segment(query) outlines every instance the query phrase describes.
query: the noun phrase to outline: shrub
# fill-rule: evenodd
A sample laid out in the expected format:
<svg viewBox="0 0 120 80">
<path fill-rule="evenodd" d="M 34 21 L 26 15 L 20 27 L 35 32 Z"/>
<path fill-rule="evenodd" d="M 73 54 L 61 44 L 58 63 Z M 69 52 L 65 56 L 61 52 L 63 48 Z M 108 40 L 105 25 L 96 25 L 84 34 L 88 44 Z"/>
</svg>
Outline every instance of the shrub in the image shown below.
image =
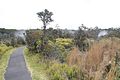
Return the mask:
<svg viewBox="0 0 120 80">
<path fill-rule="evenodd" d="M 73 46 L 73 42 L 72 39 L 66 38 L 67 39 L 61 38 L 57 38 L 56 40 L 56 44 L 57 44 L 66 48 L 67 50 L 67 48 L 71 48 Z"/>
<path fill-rule="evenodd" d="M 50 80 L 78 80 L 81 72 L 79 68 L 77 66 L 73 65 L 74 66 L 68 66 L 67 64 L 63 64 L 55 63 L 53 65 L 49 67 L 48 72 L 48 76 L 50 76 Z"/>
<path fill-rule="evenodd" d="M 48 44 L 44 45 L 44 49 L 45 50 L 41 51 L 41 46 L 42 48 L 41 43 L 42 45 L 41 40 L 39 40 L 35 43 L 37 43 L 38 52 L 42 53 L 44 56 L 45 57 L 49 59 L 56 59 L 61 60 L 59 61 L 63 63 L 66 59 L 65 59 L 67 55 L 67 54 L 69 51 L 67 48 L 66 50 L 64 46 L 63 45 L 65 44 L 61 43 L 63 44 L 58 44 L 62 42 L 56 41 L 58 42 L 53 42 L 50 40 L 48 40 Z M 67 42 L 67 44 L 68 44 L 68 43 Z"/>
<path fill-rule="evenodd" d="M 5 44 L 0 44 L 0 60 L 3 54 L 4 56 L 4 53 L 12 48 L 12 47 L 9 46 L 8 48 Z"/>
</svg>

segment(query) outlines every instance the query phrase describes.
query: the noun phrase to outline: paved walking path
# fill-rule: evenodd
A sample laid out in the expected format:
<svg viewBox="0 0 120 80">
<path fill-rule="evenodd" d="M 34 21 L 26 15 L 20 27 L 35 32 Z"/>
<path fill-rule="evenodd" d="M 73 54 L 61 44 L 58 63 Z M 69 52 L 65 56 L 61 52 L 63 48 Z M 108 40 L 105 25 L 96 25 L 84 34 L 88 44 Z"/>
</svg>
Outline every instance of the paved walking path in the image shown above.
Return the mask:
<svg viewBox="0 0 120 80">
<path fill-rule="evenodd" d="M 30 74 L 27 69 L 25 61 L 23 54 L 24 52 L 23 53 L 24 48 L 22 47 L 18 48 L 17 48 L 13 53 L 10 58 L 7 69 L 6 70 L 5 77 L 4 75 L 5 80 L 32 80 Z"/>
</svg>

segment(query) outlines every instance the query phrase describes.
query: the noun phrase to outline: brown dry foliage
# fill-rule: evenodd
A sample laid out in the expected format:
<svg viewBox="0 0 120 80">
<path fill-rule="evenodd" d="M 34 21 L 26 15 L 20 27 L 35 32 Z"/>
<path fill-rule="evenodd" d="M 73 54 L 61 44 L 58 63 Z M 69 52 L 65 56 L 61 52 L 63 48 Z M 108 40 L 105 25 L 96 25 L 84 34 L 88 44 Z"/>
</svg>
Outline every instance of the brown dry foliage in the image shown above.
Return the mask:
<svg viewBox="0 0 120 80">
<path fill-rule="evenodd" d="M 67 61 L 67 62 L 70 66 L 75 64 L 79 64 L 81 58 L 80 57 L 80 52 L 78 48 L 74 47 L 73 48 L 71 52 L 69 56 L 68 54 Z"/>
<path fill-rule="evenodd" d="M 87 73 L 87 79 L 90 80 L 104 80 L 106 77 L 106 80 L 113 80 L 115 76 L 115 56 L 117 51 L 120 51 L 120 39 L 116 38 L 106 38 L 104 39 L 103 39 L 99 41 L 95 41 L 88 51 L 85 53 L 81 53 L 78 48 L 74 47 L 70 54 L 69 54 L 67 58 L 67 62 L 69 65 L 73 65 L 75 64 L 79 66 L 83 71 Z M 110 63 L 111 67 L 109 71 L 107 73 L 106 69 L 106 65 L 107 67 Z"/>
</svg>

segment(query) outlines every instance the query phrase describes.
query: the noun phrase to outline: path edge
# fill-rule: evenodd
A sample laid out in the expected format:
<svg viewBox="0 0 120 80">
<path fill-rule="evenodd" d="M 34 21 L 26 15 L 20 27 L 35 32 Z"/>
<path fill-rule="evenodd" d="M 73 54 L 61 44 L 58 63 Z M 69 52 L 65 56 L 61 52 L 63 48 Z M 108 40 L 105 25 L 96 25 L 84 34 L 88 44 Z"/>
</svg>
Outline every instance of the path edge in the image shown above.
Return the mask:
<svg viewBox="0 0 120 80">
<path fill-rule="evenodd" d="M 10 50 L 10 55 L 7 62 L 7 65 L 5 66 L 6 68 L 4 72 L 4 76 L 3 80 L 5 80 L 5 74 L 7 70 L 9 62 L 11 56 L 14 52 L 16 49 L 15 47 L 14 49 Z"/>
<path fill-rule="evenodd" d="M 32 80 L 32 74 L 30 70 L 30 68 L 28 64 L 26 59 L 25 52 L 26 47 L 23 47 L 23 55 L 25 62 L 26 67 L 28 72 L 29 72 L 31 78 Z"/>
</svg>

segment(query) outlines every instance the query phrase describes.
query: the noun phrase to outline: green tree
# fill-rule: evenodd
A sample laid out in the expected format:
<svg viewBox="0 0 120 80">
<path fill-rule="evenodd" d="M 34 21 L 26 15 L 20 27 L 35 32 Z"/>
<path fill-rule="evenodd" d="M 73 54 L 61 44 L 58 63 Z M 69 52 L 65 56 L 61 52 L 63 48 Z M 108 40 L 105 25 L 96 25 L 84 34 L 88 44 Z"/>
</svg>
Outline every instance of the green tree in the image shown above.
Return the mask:
<svg viewBox="0 0 120 80">
<path fill-rule="evenodd" d="M 85 43 L 85 39 L 86 40 L 88 36 L 86 32 L 86 28 L 87 29 L 82 23 L 82 27 L 81 25 L 79 28 L 75 33 L 75 39 L 74 37 L 75 44 L 78 48 L 79 46 L 80 51 L 85 51 L 88 45 L 89 44 Z"/>
<path fill-rule="evenodd" d="M 44 50 L 44 45 L 48 43 L 48 41 L 46 35 L 46 27 L 49 23 L 53 21 L 54 20 L 50 17 L 54 14 L 53 13 L 49 11 L 46 9 L 44 11 L 40 12 L 37 13 L 38 16 L 43 23 L 43 35 L 41 39 L 42 39 L 42 45 Z"/>
<path fill-rule="evenodd" d="M 26 36 L 25 34 L 26 40 L 25 38 L 27 46 L 28 47 L 30 51 L 35 51 L 36 53 L 37 49 L 37 44 L 35 43 L 39 40 L 41 35 L 42 35 L 42 31 L 41 30 L 37 30 L 36 29 L 32 30 L 26 30 Z"/>
<path fill-rule="evenodd" d="M 53 21 L 54 20 L 50 17 L 54 14 L 51 12 L 49 12 L 46 8 L 44 11 L 40 12 L 37 13 L 38 16 L 43 23 L 43 26 L 44 30 L 43 28 L 44 34 L 45 36 L 46 27 L 49 23 Z"/>
</svg>

